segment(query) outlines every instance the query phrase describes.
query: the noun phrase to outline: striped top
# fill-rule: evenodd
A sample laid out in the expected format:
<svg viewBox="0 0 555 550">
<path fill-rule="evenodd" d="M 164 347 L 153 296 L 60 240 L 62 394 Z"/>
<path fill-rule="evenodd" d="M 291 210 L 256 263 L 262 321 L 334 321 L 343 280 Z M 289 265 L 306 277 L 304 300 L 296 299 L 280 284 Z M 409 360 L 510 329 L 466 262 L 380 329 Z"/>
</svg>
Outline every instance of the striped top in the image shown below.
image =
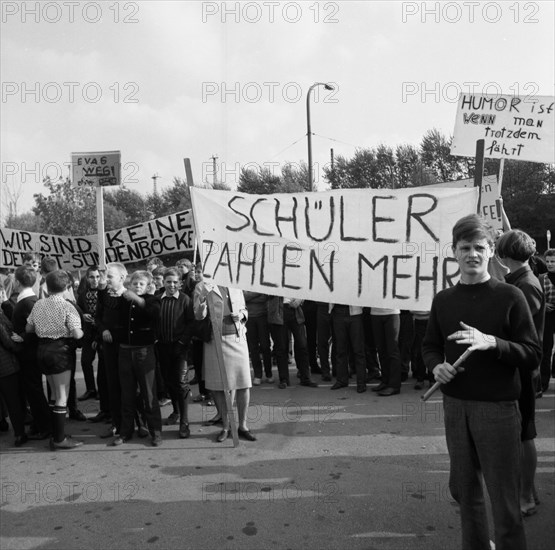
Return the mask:
<svg viewBox="0 0 555 550">
<path fill-rule="evenodd" d="M 178 292 L 174 296 L 170 296 L 165 293 L 161 298 L 161 308 L 159 330 L 160 340 L 167 343 L 175 341 L 174 340 L 173 328 L 175 323 L 175 308 L 177 307 L 179 296 Z"/>
</svg>

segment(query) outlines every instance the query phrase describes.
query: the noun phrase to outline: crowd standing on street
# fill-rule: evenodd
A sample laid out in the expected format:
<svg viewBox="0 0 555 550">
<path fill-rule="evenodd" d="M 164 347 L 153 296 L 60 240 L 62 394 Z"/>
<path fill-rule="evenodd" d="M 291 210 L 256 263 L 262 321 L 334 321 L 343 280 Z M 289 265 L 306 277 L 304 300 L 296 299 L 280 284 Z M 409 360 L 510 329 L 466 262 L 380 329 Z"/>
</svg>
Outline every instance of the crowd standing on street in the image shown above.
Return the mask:
<svg viewBox="0 0 555 550">
<path fill-rule="evenodd" d="M 490 549 L 481 476 L 485 481 L 492 504 L 497 549 L 526 548 L 521 518 L 537 512 L 538 497 L 534 482 L 536 466 L 535 400 L 542 397 L 555 373 L 553 350 L 555 323 L 555 249 L 548 249 L 540 262 L 533 239 L 518 229 L 506 232 L 497 240 L 488 225 L 475 214 L 459 220 L 453 229 L 453 252 L 460 268 L 460 283 L 436 294 L 430 311 L 410 311 L 318 302 L 238 290 L 203 281 L 202 267 L 185 258 L 166 268 L 160 258 L 152 258 L 145 267 L 129 273 L 121 262 L 89 267 L 81 279 L 74 282 L 70 274 L 57 268 L 56 260 L 30 252 L 14 272 L 0 271 L 0 431 L 13 427 L 16 447 L 30 440 L 49 440 L 51 450 L 70 450 L 83 444 L 66 433 L 66 415 L 72 420 L 108 424 L 101 436 L 116 448 L 137 436 L 158 447 L 176 432 L 162 427 L 177 425 L 177 438 L 190 438 L 188 402 L 216 406 L 216 414 L 204 424 L 219 428 L 214 441 L 223 442 L 230 436 L 230 405 L 237 404 L 239 437 L 252 443 L 258 439 L 247 424 L 251 388 L 267 384 L 283 390 L 297 380 L 302 387 L 338 390 L 351 386 L 362 395 L 369 386 L 381 397 L 395 397 L 412 372 L 415 390 L 422 390 L 436 381 L 442 382 L 446 437 L 451 462 L 450 489 L 461 510 L 463 549 Z M 76 397 L 75 374 L 79 347 L 85 393 Z M 98 400 L 98 413 L 88 417 L 78 409 L 78 402 Z M 466 348 L 472 352 L 460 369 L 452 366 Z M 171 412 L 163 419 L 162 410 L 171 404 Z"/>
</svg>

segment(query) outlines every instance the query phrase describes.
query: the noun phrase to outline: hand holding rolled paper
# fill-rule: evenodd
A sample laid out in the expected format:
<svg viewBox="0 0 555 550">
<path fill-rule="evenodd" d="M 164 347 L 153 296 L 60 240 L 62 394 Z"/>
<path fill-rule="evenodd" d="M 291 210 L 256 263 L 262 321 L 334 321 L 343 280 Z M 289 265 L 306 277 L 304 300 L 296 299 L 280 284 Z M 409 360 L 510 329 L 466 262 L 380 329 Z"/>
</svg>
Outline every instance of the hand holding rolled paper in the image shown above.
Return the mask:
<svg viewBox="0 0 555 550">
<path fill-rule="evenodd" d="M 446 373 L 451 372 L 450 379 L 454 378 L 454 373 L 453 375 L 452 369 L 454 369 L 455 373 L 464 370 L 461 365 L 468 357 L 472 353 L 473 349 L 469 348 L 464 351 L 464 352 L 455 362 L 450 369 L 446 369 Z M 429 390 L 425 394 L 421 396 L 421 401 L 427 401 L 439 388 L 443 382 L 438 379 Z M 444 379 L 447 383 L 449 376 L 445 374 L 446 378 Z"/>
</svg>

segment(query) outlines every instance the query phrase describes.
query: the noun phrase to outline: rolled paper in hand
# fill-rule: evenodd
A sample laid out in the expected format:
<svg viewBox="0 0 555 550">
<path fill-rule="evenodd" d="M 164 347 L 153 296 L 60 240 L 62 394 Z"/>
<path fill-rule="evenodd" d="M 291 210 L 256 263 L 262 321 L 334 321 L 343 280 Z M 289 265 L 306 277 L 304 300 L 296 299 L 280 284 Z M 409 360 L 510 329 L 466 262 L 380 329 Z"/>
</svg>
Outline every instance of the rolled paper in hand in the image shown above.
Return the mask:
<svg viewBox="0 0 555 550">
<path fill-rule="evenodd" d="M 421 401 L 426 401 L 438 390 L 442 383 L 437 380 L 428 390 L 426 393 L 421 396 Z M 456 361 L 452 366 L 457 370 L 460 366 L 468 357 L 473 351 L 469 348 L 464 351 L 464 352 Z"/>
</svg>

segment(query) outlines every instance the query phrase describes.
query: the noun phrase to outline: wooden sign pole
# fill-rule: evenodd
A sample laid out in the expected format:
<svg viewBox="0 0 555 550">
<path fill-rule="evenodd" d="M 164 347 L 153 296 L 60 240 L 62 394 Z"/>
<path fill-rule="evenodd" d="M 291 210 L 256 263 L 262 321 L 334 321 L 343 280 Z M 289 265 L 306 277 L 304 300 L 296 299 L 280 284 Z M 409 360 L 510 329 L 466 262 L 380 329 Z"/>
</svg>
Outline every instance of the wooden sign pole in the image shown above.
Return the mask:
<svg viewBox="0 0 555 550">
<path fill-rule="evenodd" d="M 475 167 L 474 186 L 478 187 L 479 193 L 477 208 L 477 214 L 481 215 L 481 205 L 482 183 L 484 166 L 484 162 L 485 140 L 481 139 L 476 141 Z"/>
<path fill-rule="evenodd" d="M 106 270 L 105 243 L 104 217 L 103 200 L 103 187 L 99 185 L 96 189 L 97 224 L 97 236 L 99 260 L 98 262 L 100 270 Z"/>
</svg>

